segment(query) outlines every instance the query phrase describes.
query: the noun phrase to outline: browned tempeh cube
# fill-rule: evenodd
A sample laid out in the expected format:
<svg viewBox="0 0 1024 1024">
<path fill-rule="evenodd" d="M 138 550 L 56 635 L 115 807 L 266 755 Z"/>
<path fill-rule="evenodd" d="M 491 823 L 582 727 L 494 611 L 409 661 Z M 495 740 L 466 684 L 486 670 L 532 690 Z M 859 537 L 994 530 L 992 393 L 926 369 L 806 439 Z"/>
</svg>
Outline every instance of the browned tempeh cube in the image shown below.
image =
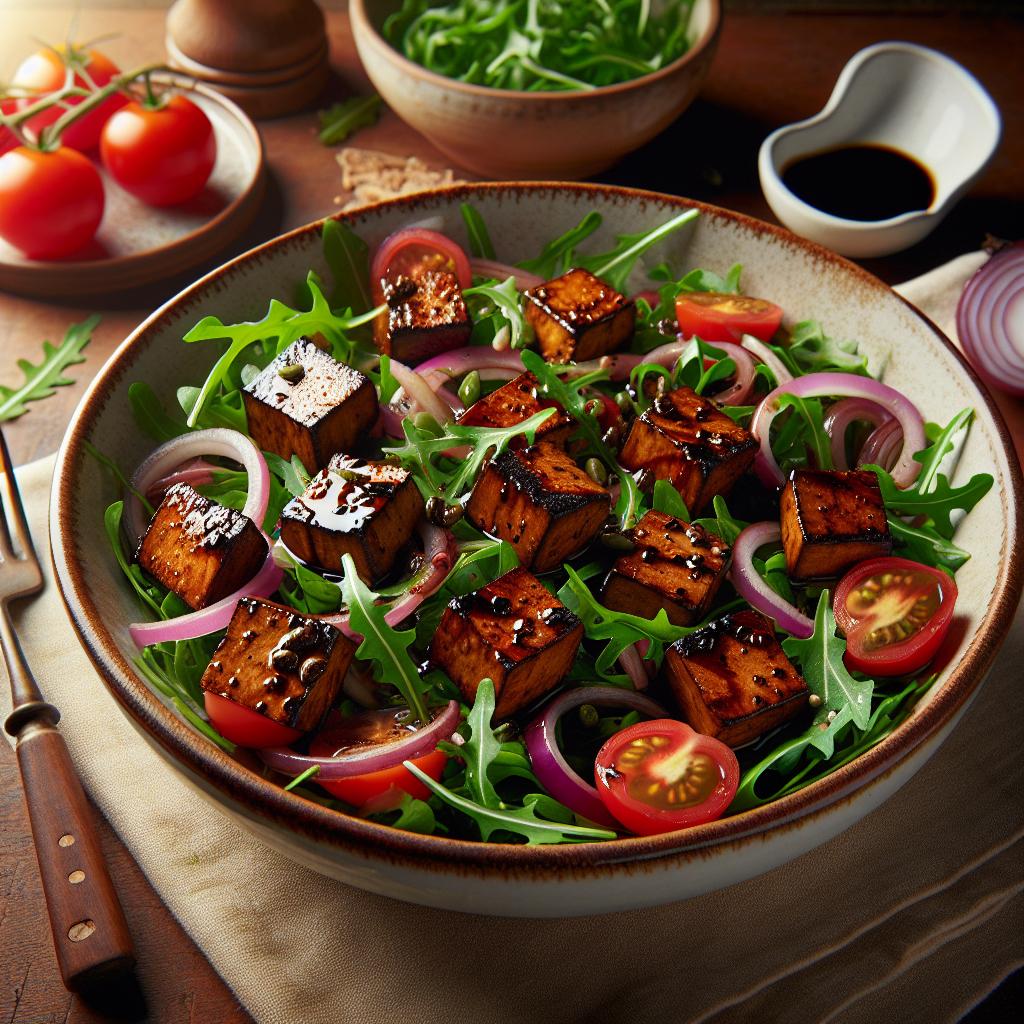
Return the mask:
<svg viewBox="0 0 1024 1024">
<path fill-rule="evenodd" d="M 782 492 L 780 503 L 780 518 L 782 541 L 790 577 L 796 580 L 805 580 L 838 577 L 859 561 L 888 554 L 893 546 L 884 505 L 876 473 L 867 470 L 835 471 L 799 469 L 793 472 Z"/>
<path fill-rule="evenodd" d="M 449 271 L 427 270 L 412 276 L 399 276 L 393 280 L 386 278 L 381 280 L 382 295 L 389 309 L 374 321 L 374 339 L 378 349 L 402 362 L 415 363 L 445 351 L 467 345 L 472 329 L 457 278 Z"/>
<path fill-rule="evenodd" d="M 556 411 L 535 431 L 536 443 L 543 441 L 565 448 L 573 428 L 573 422 L 560 404 L 552 400 L 538 398 L 538 382 L 532 373 L 526 372 L 511 380 L 463 411 L 458 417 L 458 422 L 463 425 L 490 427 L 508 427 L 522 422 L 547 408 L 552 408 Z M 520 448 L 525 446 L 525 438 L 521 436 L 512 440 L 511 447 Z"/>
<path fill-rule="evenodd" d="M 193 609 L 200 609 L 216 602 L 238 590 L 259 571 L 267 555 L 267 543 L 259 528 L 245 515 L 202 496 L 186 483 L 178 483 L 170 487 L 155 513 L 139 546 L 137 560 L 140 566 L 165 586 L 177 594 Z"/>
<path fill-rule="evenodd" d="M 258 598 L 246 597 L 239 601 L 225 634 L 204 673 L 201 682 L 202 690 L 222 696 L 241 706 L 266 715 L 271 720 L 302 731 L 316 730 L 335 703 L 357 646 L 333 626 L 321 620 L 304 616 L 289 607 Z"/>
<path fill-rule="evenodd" d="M 407 543 L 424 513 L 424 502 L 409 472 L 401 467 L 381 462 L 366 462 L 346 455 L 334 455 L 327 467 L 311 480 L 304 493 L 290 502 L 281 513 L 281 537 L 286 546 L 303 561 L 326 570 L 339 572 L 343 554 L 351 554 L 360 577 L 371 586 L 389 573 L 401 548 Z"/>
<path fill-rule="evenodd" d="M 635 420 L 620 454 L 620 464 L 632 470 L 649 469 L 653 480 L 666 479 L 679 491 L 691 515 L 697 514 L 707 506 L 715 495 L 728 493 L 736 480 L 752 465 L 758 445 L 748 430 L 737 424 L 711 401 L 698 395 L 690 387 L 682 387 L 657 398 L 652 406 Z"/>
<path fill-rule="evenodd" d="M 517 552 L 521 565 L 543 573 L 554 568 L 586 546 L 599 530 L 610 509 L 610 493 L 586 474 L 560 449 L 549 443 L 543 443 L 521 450 L 507 450 L 486 466 L 477 481 L 466 507 L 467 517 L 482 531 L 510 543 Z"/>
<path fill-rule="evenodd" d="M 741 610 L 728 615 L 676 642 L 666 651 L 665 670 L 668 682 L 686 721 L 699 732 L 716 737 L 730 746 L 738 747 L 797 715 L 806 705 L 809 694 L 805 681 L 783 652 L 768 618 L 752 610 Z"/>
<path fill-rule="evenodd" d="M 430 659 L 444 670 L 459 687 L 468 702 L 473 702 L 480 680 L 491 677 L 496 692 L 496 717 L 503 718 L 529 707 L 553 689 L 570 670 L 583 636 L 583 623 L 565 607 L 531 574 L 520 566 L 471 594 L 453 599 L 444 612 L 430 647 Z"/>
<path fill-rule="evenodd" d="M 692 525 L 660 512 L 652 510 L 646 513 L 631 531 L 637 549 L 616 560 L 604 583 L 603 602 L 607 607 L 651 619 L 663 608 L 672 624 L 688 626 L 705 618 L 728 568 L 730 549 L 722 539 L 696 525 Z"/>
<path fill-rule="evenodd" d="M 297 453 L 307 471 L 314 473 L 324 467 L 334 453 L 352 451 L 376 421 L 378 414 L 378 398 L 372 382 L 361 373 L 335 360 L 308 339 L 299 339 L 286 349 L 244 389 L 243 396 L 250 434 L 260 448 L 288 459 Z"/>
<path fill-rule="evenodd" d="M 585 269 L 572 269 L 562 276 L 525 291 L 524 312 L 536 335 L 539 350 L 548 362 L 555 363 L 593 359 L 618 349 L 631 339 L 635 325 L 636 311 L 635 302 L 627 299 Z"/>
</svg>

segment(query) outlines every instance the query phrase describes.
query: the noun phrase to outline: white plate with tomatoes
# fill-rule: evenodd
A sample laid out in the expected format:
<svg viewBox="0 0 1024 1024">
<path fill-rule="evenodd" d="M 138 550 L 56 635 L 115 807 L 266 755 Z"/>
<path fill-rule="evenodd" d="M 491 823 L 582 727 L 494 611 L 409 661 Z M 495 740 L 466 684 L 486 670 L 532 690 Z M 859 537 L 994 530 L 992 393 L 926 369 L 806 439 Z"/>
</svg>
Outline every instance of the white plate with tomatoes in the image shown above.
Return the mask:
<svg viewBox="0 0 1024 1024">
<path fill-rule="evenodd" d="M 72 123 L 58 151 L 48 153 L 10 148 L 0 158 L 0 288 L 40 297 L 92 295 L 116 292 L 164 279 L 208 261 L 248 228 L 258 209 L 265 183 L 263 144 L 257 129 L 240 108 L 211 89 L 177 75 L 158 73 L 151 75 L 154 88 L 169 99 L 161 110 L 147 110 L 145 102 L 131 101 L 108 113 L 102 143 L 97 147 L 98 131 L 84 154 L 68 145 L 69 134 L 86 127 L 98 111 Z M 199 191 L 183 201 L 179 198 L 186 185 L 162 168 L 155 150 L 170 139 L 178 151 L 194 149 L 196 170 L 212 158 L 213 165 Z"/>
</svg>

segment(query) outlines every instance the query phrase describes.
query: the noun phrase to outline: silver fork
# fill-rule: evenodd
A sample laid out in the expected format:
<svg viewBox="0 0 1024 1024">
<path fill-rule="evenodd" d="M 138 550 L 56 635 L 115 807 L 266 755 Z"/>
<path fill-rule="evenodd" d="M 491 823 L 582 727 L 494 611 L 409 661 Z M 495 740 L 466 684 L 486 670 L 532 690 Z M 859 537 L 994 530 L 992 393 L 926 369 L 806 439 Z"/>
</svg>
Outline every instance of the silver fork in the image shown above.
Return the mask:
<svg viewBox="0 0 1024 1024">
<path fill-rule="evenodd" d="M 13 627 L 8 608 L 11 601 L 39 593 L 44 586 L 40 564 L 33 545 L 6 443 L 0 430 L 0 644 L 10 679 L 13 710 L 4 723 L 6 731 L 16 738 L 16 750 L 57 957 L 64 982 L 69 989 L 90 988 L 107 977 L 129 969 L 135 963 L 131 937 L 98 840 L 92 815 L 61 734 L 56 727 L 61 713 L 42 696 L 29 667 Z"/>
</svg>

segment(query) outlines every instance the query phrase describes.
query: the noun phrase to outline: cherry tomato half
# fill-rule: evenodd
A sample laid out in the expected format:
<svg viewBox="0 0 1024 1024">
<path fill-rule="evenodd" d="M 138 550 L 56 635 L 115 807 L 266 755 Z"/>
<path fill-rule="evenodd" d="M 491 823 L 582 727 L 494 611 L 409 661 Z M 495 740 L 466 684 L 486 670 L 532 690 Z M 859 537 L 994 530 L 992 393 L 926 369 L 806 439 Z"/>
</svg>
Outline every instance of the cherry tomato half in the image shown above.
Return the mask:
<svg viewBox="0 0 1024 1024">
<path fill-rule="evenodd" d="M 104 192 L 101 178 L 93 164 L 79 152 L 63 146 L 48 153 L 20 146 L 0 156 L 0 237 L 32 259 L 52 259 L 68 255 L 82 249 L 94 236 L 103 216 Z"/>
<path fill-rule="evenodd" d="M 74 84 L 83 88 L 89 88 L 89 80 L 96 87 L 106 86 L 119 72 L 119 67 L 97 50 L 84 51 L 73 47 L 69 50 L 62 46 L 51 48 L 43 48 L 25 59 L 15 72 L 12 85 L 30 90 L 43 96 L 64 87 L 68 65 L 75 70 Z M 85 153 L 92 150 L 98 145 L 102 128 L 111 115 L 128 101 L 123 94 L 115 93 L 90 112 L 71 124 L 62 134 L 61 144 Z M 55 105 L 29 119 L 26 127 L 37 138 L 44 127 L 55 122 L 65 111 L 61 105 Z M 85 97 L 70 97 L 65 101 L 69 105 L 77 105 Z"/>
<path fill-rule="evenodd" d="M 319 757 L 338 756 L 369 745 L 391 742 L 409 733 L 394 711 L 365 711 L 348 717 L 334 711 L 310 745 L 311 755 Z M 384 810 L 399 803 L 403 792 L 424 801 L 430 794 L 425 786 L 400 763 L 392 767 L 360 775 L 329 781 L 318 781 L 323 788 L 345 802 L 360 808 L 372 802 L 374 811 Z M 447 761 L 446 753 L 435 750 L 411 762 L 435 780 L 440 779 Z M 407 717 L 407 712 L 399 712 L 402 716 Z"/>
<path fill-rule="evenodd" d="M 708 342 L 740 342 L 743 334 L 749 334 L 767 343 L 779 328 L 783 314 L 781 307 L 762 299 L 739 295 L 708 292 L 694 292 L 679 295 L 676 300 L 676 313 L 680 332 L 686 339 L 695 335 Z"/>
<path fill-rule="evenodd" d="M 222 736 L 240 746 L 255 749 L 280 746 L 288 746 L 294 743 L 302 736 L 302 732 L 274 721 L 259 713 L 236 703 L 218 694 L 206 692 L 204 696 L 204 706 L 210 721 Z"/>
<path fill-rule="evenodd" d="M 739 781 L 739 765 L 734 752 L 719 740 L 695 732 L 689 725 L 672 719 L 657 719 L 635 724 L 613 735 L 598 752 L 595 764 L 595 779 L 599 796 L 611 814 L 626 828 L 638 834 L 650 835 L 689 827 L 718 819 L 725 812 L 735 795 Z"/>
<path fill-rule="evenodd" d="M 903 558 L 885 557 L 862 562 L 847 573 L 837 587 L 834 600 L 834 611 L 837 622 L 847 639 L 847 650 L 844 660 L 848 668 L 877 676 L 898 676 L 918 671 L 933 659 L 949 628 L 957 595 L 957 587 L 952 578 L 938 570 Z"/>
<path fill-rule="evenodd" d="M 377 249 L 371 267 L 371 281 L 378 290 L 380 280 L 385 277 L 395 278 L 400 275 L 413 277 L 427 270 L 445 270 L 455 274 L 461 288 L 468 288 L 472 283 L 472 275 L 468 258 L 465 253 L 455 242 L 438 232 L 423 228 L 408 228 L 397 231 L 386 238 Z"/>
<path fill-rule="evenodd" d="M 217 145 L 213 128 L 207 116 L 195 103 L 182 95 L 175 95 L 155 106 L 133 101 L 114 114 L 103 128 L 100 145 L 103 163 L 119 185 L 148 204 L 159 207 L 179 204 L 192 198 L 204 188 L 216 161 Z"/>
</svg>

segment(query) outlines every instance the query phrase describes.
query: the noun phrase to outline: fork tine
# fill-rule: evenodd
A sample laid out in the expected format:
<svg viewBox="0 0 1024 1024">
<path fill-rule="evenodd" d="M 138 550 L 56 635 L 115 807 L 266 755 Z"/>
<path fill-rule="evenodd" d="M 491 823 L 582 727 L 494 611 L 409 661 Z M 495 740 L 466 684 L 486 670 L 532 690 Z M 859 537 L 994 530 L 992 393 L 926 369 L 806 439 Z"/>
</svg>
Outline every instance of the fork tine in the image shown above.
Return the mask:
<svg viewBox="0 0 1024 1024">
<path fill-rule="evenodd" d="M 0 428 L 0 470 L 3 474 L 3 494 L 0 498 L 0 546 L 5 547 L 5 552 L 14 555 L 11 537 L 12 526 L 8 519 L 8 515 L 13 519 L 13 532 L 23 556 L 27 559 L 38 564 L 38 559 L 35 551 L 17 484 L 5 437 Z M 8 514 L 4 513 L 4 504 L 8 506 Z"/>
</svg>

